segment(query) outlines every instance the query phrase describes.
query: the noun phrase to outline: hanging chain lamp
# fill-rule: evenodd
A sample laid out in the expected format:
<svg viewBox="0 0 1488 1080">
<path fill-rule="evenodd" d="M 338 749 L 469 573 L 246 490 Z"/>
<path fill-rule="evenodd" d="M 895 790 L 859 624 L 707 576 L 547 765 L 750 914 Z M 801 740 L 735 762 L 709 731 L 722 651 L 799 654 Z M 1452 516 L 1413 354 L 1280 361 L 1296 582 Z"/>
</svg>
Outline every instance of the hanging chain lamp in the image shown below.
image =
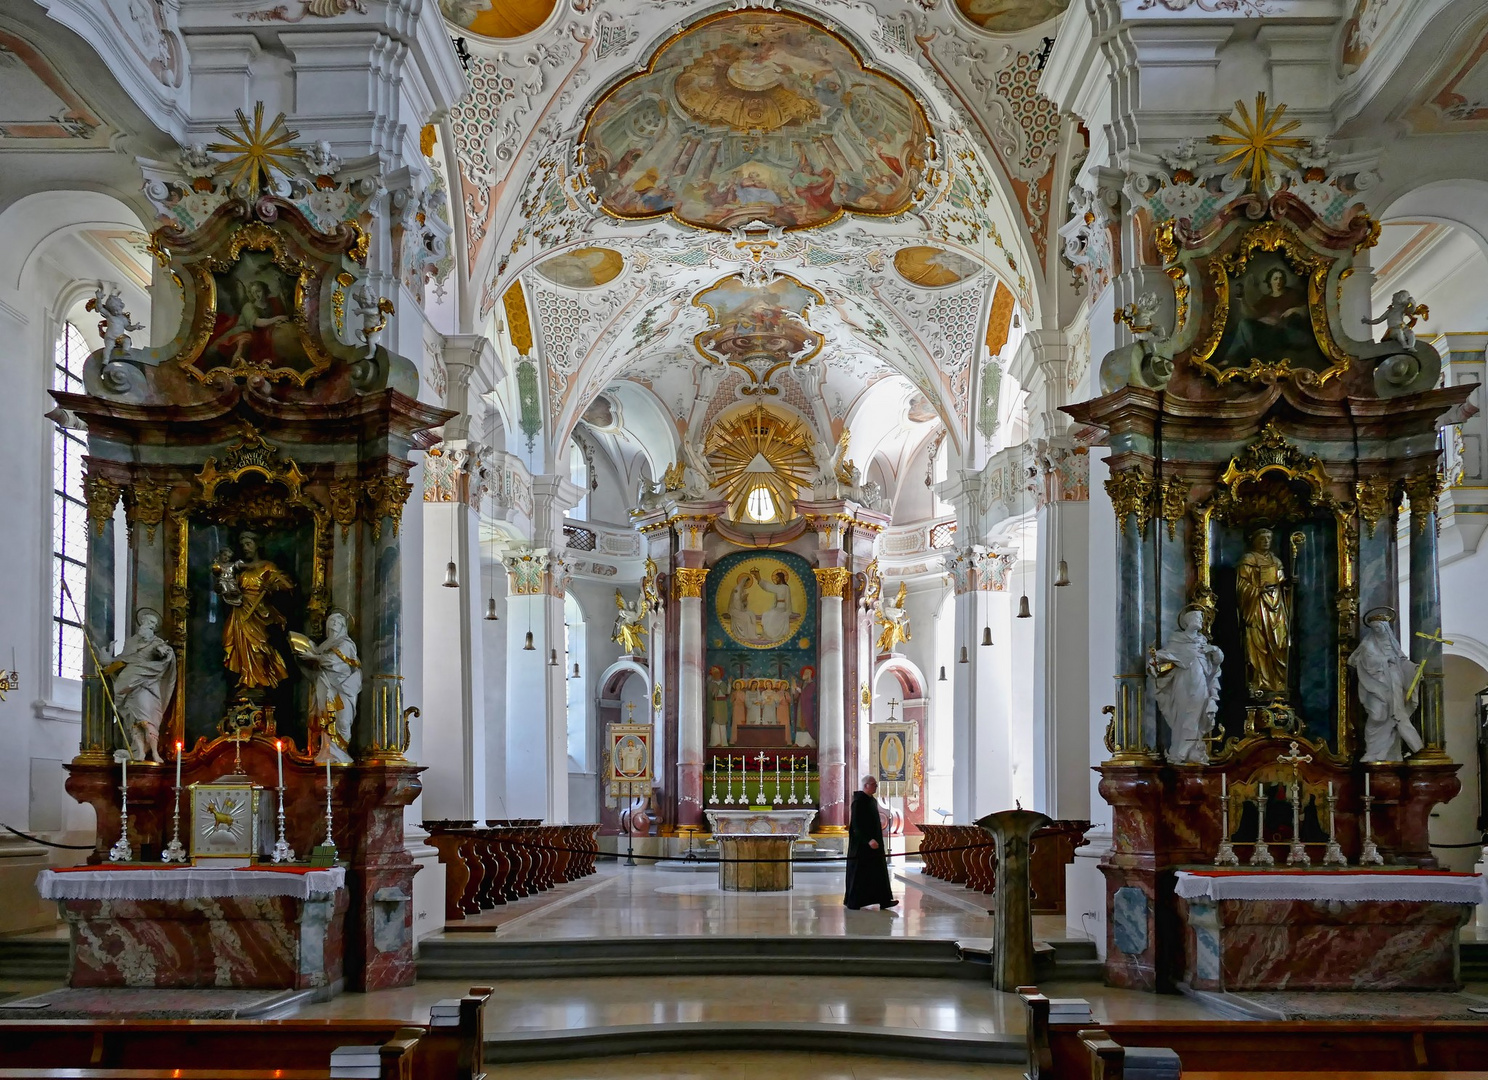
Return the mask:
<svg viewBox="0 0 1488 1080">
<path fill-rule="evenodd" d="M 1028 596 L 1025 594 L 1020 597 L 1019 607 L 1019 611 L 1016 617 L 1022 619 L 1031 618 L 1031 614 Z"/>
<path fill-rule="evenodd" d="M 959 664 L 968 664 L 969 662 L 967 646 L 961 646 Z"/>
<path fill-rule="evenodd" d="M 939 669 L 939 676 L 938 681 L 943 682 L 947 681 L 946 667 L 942 664 Z"/>
<path fill-rule="evenodd" d="M 556 667 L 560 666 L 557 658 L 556 649 L 550 649 L 550 657 L 549 666 Z"/>
<path fill-rule="evenodd" d="M 498 621 L 496 601 L 495 596 L 489 596 L 487 602 L 484 620 L 489 621 Z"/>
<path fill-rule="evenodd" d="M 525 635 L 525 643 L 523 647 L 523 651 L 535 651 L 533 632 L 529 629 Z"/>
<path fill-rule="evenodd" d="M 576 679 L 580 678 L 580 668 L 578 662 L 573 663 L 573 669 L 571 678 Z"/>
<path fill-rule="evenodd" d="M 1067 560 L 1061 558 L 1058 562 L 1058 570 L 1056 578 L 1052 585 L 1055 587 L 1065 587 L 1071 584 L 1069 576 Z"/>
<path fill-rule="evenodd" d="M 459 582 L 457 572 L 457 564 L 453 561 L 448 561 L 445 577 L 442 586 L 448 588 L 459 588 Z"/>
</svg>

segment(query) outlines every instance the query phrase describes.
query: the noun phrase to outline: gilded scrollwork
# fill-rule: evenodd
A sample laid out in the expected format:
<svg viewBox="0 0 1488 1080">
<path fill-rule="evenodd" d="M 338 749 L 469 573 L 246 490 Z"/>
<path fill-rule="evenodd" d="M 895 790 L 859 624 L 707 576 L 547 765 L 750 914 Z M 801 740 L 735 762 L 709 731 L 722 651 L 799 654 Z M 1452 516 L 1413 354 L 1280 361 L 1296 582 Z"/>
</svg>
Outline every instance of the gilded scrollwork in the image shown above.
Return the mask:
<svg viewBox="0 0 1488 1080">
<path fill-rule="evenodd" d="M 1423 531 L 1436 513 L 1438 508 L 1438 499 L 1444 487 L 1440 473 L 1433 467 L 1427 471 L 1408 477 L 1404 483 L 1404 490 L 1410 504 L 1412 530 L 1417 533 Z"/>
<path fill-rule="evenodd" d="M 157 484 L 148 476 L 142 475 L 135 479 L 125 494 L 126 520 L 130 530 L 144 525 L 147 540 L 151 545 L 155 542 L 158 528 L 164 520 L 171 488 L 167 485 Z"/>
<path fill-rule="evenodd" d="M 374 540 L 380 540 L 382 532 L 382 521 L 387 520 L 391 521 L 394 538 L 398 536 L 404 507 L 413 490 L 413 485 L 402 476 L 387 475 L 372 478 L 366 482 L 365 492 L 373 531 Z"/>
<path fill-rule="evenodd" d="M 851 571 L 844 567 L 820 567 L 813 569 L 823 598 L 842 598 L 846 596 L 851 577 Z"/>
<path fill-rule="evenodd" d="M 1139 466 L 1132 466 L 1125 469 L 1113 471 L 1104 484 L 1111 500 L 1118 522 L 1124 525 L 1127 518 L 1135 514 L 1139 536 L 1145 536 L 1147 525 L 1152 515 L 1153 480 Z"/>
<path fill-rule="evenodd" d="M 703 590 L 709 568 L 680 567 L 675 570 L 673 577 L 675 583 L 676 595 L 677 599 L 694 598 L 702 598 Z"/>
<path fill-rule="evenodd" d="M 1164 480 L 1160 489 L 1159 506 L 1160 517 L 1167 523 L 1168 537 L 1170 541 L 1176 540 L 1177 522 L 1187 513 L 1187 500 L 1190 487 L 1189 481 L 1181 476 L 1171 476 Z"/>
<path fill-rule="evenodd" d="M 358 520 L 362 486 L 359 480 L 347 478 L 332 481 L 329 486 L 330 513 L 333 521 L 340 527 L 343 541 L 349 536 L 350 528 Z"/>
<path fill-rule="evenodd" d="M 96 535 L 102 536 L 105 527 L 113 517 L 114 510 L 120 499 L 122 490 L 119 484 L 105 477 L 90 472 L 84 479 L 84 494 L 88 519 L 92 524 Z"/>
<path fill-rule="evenodd" d="M 1380 521 L 1395 514 L 1398 509 L 1400 487 L 1396 480 L 1385 477 L 1371 477 L 1355 482 L 1355 497 L 1359 515 L 1367 528 L 1369 537 L 1373 539 Z"/>
</svg>

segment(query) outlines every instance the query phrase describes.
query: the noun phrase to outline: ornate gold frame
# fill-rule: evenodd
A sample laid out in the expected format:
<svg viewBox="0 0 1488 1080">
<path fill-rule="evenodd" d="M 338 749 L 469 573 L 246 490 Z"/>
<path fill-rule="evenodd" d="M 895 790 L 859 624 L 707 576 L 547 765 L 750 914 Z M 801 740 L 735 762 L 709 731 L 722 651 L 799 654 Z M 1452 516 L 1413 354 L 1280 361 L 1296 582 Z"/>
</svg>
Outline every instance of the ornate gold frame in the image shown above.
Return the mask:
<svg viewBox="0 0 1488 1080">
<path fill-rule="evenodd" d="M 283 513 L 285 509 L 309 514 L 313 529 L 312 575 L 306 602 L 307 629 L 314 634 L 321 633 L 330 604 L 329 565 L 333 548 L 333 520 L 330 510 L 302 491 L 306 478 L 294 459 L 283 456 L 249 424 L 240 441 L 223 454 L 220 468 L 216 456 L 207 457 L 194 477 L 198 489 L 186 502 L 168 512 L 172 543 L 167 606 L 173 644 L 177 651 L 177 681 L 172 720 L 183 744 L 186 739 L 185 715 L 189 607 L 189 543 L 191 519 L 219 516 L 223 510 L 234 510 L 246 520 L 258 522 L 297 515 Z M 254 474 L 269 484 L 284 488 L 288 495 L 278 502 L 280 514 L 265 514 L 263 506 L 232 507 L 233 497 L 218 492 L 221 485 L 237 483 Z M 223 734 L 209 742 L 209 747 L 233 736 Z"/>
<path fill-rule="evenodd" d="M 1348 670 L 1345 644 L 1353 638 L 1358 611 L 1358 592 L 1356 562 L 1358 532 L 1355 504 L 1337 499 L 1331 492 L 1332 480 L 1321 461 L 1288 441 L 1274 424 L 1268 424 L 1257 439 L 1230 459 L 1211 497 L 1189 509 L 1193 527 L 1190 541 L 1195 580 L 1192 602 L 1206 613 L 1206 625 L 1211 622 L 1217 604 L 1211 581 L 1211 525 L 1215 520 L 1228 521 L 1247 500 L 1241 487 L 1273 473 L 1307 485 L 1307 508 L 1329 512 L 1335 523 L 1338 564 L 1336 598 L 1338 642 L 1337 671 L 1337 750 L 1291 734 L 1334 763 L 1345 763 L 1351 758 L 1352 738 L 1347 695 Z M 1256 731 L 1248 714 L 1244 738 L 1231 737 L 1210 751 L 1212 763 L 1227 761 L 1258 739 L 1270 737 L 1269 732 Z"/>
<path fill-rule="evenodd" d="M 313 269 L 290 253 L 285 235 L 262 222 L 250 222 L 237 228 L 228 240 L 224 255 L 208 257 L 189 264 L 197 298 L 192 334 L 174 361 L 193 379 L 205 383 L 223 372 L 233 378 L 257 375 L 271 380 L 289 379 L 299 386 L 324 373 L 333 363 L 333 358 L 318 346 L 308 320 L 306 301 L 315 283 Z M 304 374 L 288 367 L 262 368 L 247 363 L 225 364 L 203 369 L 195 364 L 205 350 L 214 330 L 218 303 L 215 273 L 227 273 L 238 263 L 244 250 L 270 253 L 275 265 L 295 278 L 295 287 L 293 320 L 312 369 Z"/>
<path fill-rule="evenodd" d="M 1193 366 L 1222 385 L 1237 379 L 1271 384 L 1288 377 L 1301 385 L 1318 386 L 1348 371 L 1350 358 L 1333 338 L 1326 310 L 1327 278 L 1336 259 L 1310 251 L 1284 222 L 1272 220 L 1249 225 L 1232 253 L 1195 257 L 1194 262 L 1204 261 L 1216 293 L 1208 335 L 1194 346 L 1188 355 Z M 1230 278 L 1241 276 L 1256 252 L 1278 253 L 1307 281 L 1309 314 L 1314 340 L 1332 365 L 1319 373 L 1303 367 L 1293 367 L 1289 357 L 1271 361 L 1253 357 L 1246 367 L 1219 368 L 1210 362 L 1230 321 Z M 1158 231 L 1158 248 L 1169 264 L 1167 274 L 1174 282 L 1178 308 L 1177 325 L 1181 326 L 1187 317 L 1190 292 L 1188 281 L 1189 268 L 1178 264 L 1179 251 L 1171 228 Z"/>
</svg>

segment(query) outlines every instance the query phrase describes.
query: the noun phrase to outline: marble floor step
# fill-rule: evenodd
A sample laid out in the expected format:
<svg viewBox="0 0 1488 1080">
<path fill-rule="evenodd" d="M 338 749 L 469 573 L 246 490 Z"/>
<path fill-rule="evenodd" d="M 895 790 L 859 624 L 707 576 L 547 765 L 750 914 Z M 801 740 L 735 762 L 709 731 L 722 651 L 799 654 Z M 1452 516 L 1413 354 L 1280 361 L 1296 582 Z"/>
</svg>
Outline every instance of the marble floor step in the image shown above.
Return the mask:
<svg viewBox="0 0 1488 1080">
<path fill-rule="evenodd" d="M 871 975 L 924 978 L 985 979 L 987 967 L 962 960 L 953 941 L 881 937 L 704 937 L 515 940 L 425 939 L 420 945 L 418 976 L 425 979 L 512 979 L 656 974 Z"/>
<path fill-rule="evenodd" d="M 500 1033 L 486 1038 L 484 1060 L 487 1065 L 660 1053 L 705 1052 L 715 1055 L 759 1050 L 764 1045 L 774 1052 L 839 1053 L 929 1061 L 1025 1064 L 1027 1043 L 1022 1035 L 809 1022 L 691 1022 L 554 1030 L 529 1030 Z"/>
<path fill-rule="evenodd" d="M 66 981 L 69 967 L 69 940 L 65 938 L 0 938 L 0 981 L 38 980 L 51 979 Z"/>
</svg>

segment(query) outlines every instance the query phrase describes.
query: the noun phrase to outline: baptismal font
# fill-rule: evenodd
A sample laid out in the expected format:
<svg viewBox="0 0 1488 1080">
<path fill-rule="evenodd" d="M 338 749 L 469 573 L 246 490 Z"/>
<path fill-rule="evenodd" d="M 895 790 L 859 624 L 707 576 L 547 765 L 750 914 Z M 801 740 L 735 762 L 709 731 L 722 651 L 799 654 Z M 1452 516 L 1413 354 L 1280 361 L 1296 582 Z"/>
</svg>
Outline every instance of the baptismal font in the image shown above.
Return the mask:
<svg viewBox="0 0 1488 1080">
<path fill-rule="evenodd" d="M 1326 942 L 1368 929 L 1380 945 L 1411 929 L 1374 923 L 1396 917 L 1347 894 L 1335 867 L 1368 862 L 1375 851 L 1396 867 L 1435 867 L 1426 831 L 1430 810 L 1458 793 L 1457 767 L 1443 753 L 1440 603 L 1436 558 L 1437 428 L 1459 414 L 1469 388 L 1436 388 L 1441 358 L 1420 339 L 1371 341 L 1361 318 L 1350 322 L 1353 254 L 1372 243 L 1379 228 L 1357 204 L 1332 223 L 1275 181 L 1198 220 L 1159 220 L 1154 227 L 1165 278 L 1175 283 L 1172 333 L 1149 311 L 1135 340 L 1109 353 L 1101 364 L 1101 397 L 1064 409 L 1079 422 L 1103 431 L 1110 448 L 1108 490 L 1117 520 L 1116 682 L 1100 790 L 1113 809 L 1114 846 L 1100 866 L 1107 879 L 1106 981 L 1119 986 L 1169 990 L 1179 983 L 1234 989 L 1237 978 L 1304 980 L 1319 974 L 1231 966 L 1233 896 L 1255 896 L 1250 932 Z M 1409 499 L 1408 620 L 1396 616 L 1396 521 L 1403 495 Z M 1358 905 L 1350 925 L 1287 906 L 1307 892 Z M 1416 924 L 1447 927 L 1466 908 L 1437 909 L 1424 900 L 1409 910 Z M 1388 973 L 1354 971 L 1359 986 L 1381 986 Z"/>
</svg>

